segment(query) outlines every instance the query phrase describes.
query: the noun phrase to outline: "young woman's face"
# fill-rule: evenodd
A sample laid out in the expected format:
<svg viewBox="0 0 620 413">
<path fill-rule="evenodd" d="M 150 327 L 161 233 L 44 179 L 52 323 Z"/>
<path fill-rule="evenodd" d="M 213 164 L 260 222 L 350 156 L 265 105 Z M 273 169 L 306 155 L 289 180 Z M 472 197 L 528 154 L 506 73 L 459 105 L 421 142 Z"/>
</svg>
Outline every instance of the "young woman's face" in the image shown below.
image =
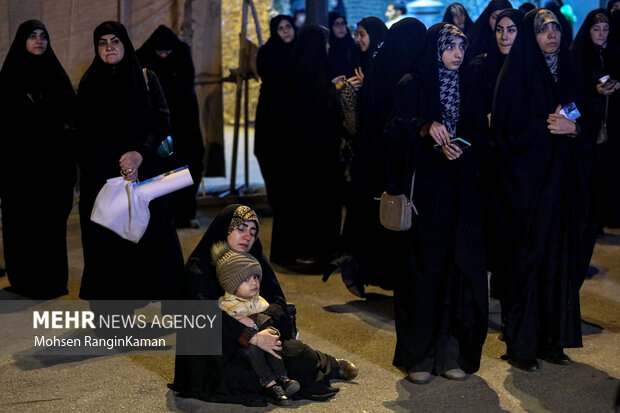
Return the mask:
<svg viewBox="0 0 620 413">
<path fill-rule="evenodd" d="M 260 289 L 260 277 L 257 275 L 253 275 L 247 279 L 240 285 L 235 293 L 236 296 L 245 299 L 250 299 L 254 297 L 259 293 Z"/>
<path fill-rule="evenodd" d="M 249 252 L 253 245 L 256 239 L 257 230 L 255 221 L 245 221 L 231 232 L 228 236 L 227 240 L 230 248 L 238 252 Z"/>
<path fill-rule="evenodd" d="M 464 12 L 460 9 L 458 9 L 450 12 L 454 23 L 460 30 L 464 30 L 465 28 L 465 24 L 466 20 Z"/>
<path fill-rule="evenodd" d="M 507 17 L 503 17 L 497 24 L 495 33 L 496 39 L 500 52 L 505 55 L 508 54 L 517 34 L 517 27 L 511 19 Z"/>
<path fill-rule="evenodd" d="M 448 45 L 446 50 L 442 53 L 442 61 L 448 70 L 458 70 L 463 61 L 463 57 L 465 52 L 466 47 L 462 37 L 457 37 Z"/>
<path fill-rule="evenodd" d="M 102 61 L 107 64 L 117 64 L 123 59 L 124 55 L 124 46 L 121 40 L 115 35 L 111 34 L 107 34 L 100 37 L 98 44 L 98 53 Z"/>
<path fill-rule="evenodd" d="M 47 34 L 41 29 L 36 29 L 31 32 L 26 41 L 26 48 L 28 52 L 34 55 L 42 55 L 46 50 L 48 45 L 48 41 Z"/>
<path fill-rule="evenodd" d="M 561 36 L 561 31 L 558 24 L 551 22 L 545 24 L 536 35 L 536 39 L 539 46 L 542 51 L 546 53 L 553 53 L 558 50 L 560 46 Z"/>
<path fill-rule="evenodd" d="M 489 18 L 489 23 L 492 31 L 493 30 L 494 30 L 496 22 L 498 15 L 504 10 L 496 10 L 491 14 Z"/>
<path fill-rule="evenodd" d="M 288 20 L 283 19 L 278 25 L 277 30 L 278 35 L 279 35 L 284 42 L 288 44 L 294 40 L 295 34 L 294 30 L 292 26 Z"/>
<path fill-rule="evenodd" d="M 609 33 L 609 24 L 602 22 L 598 23 L 591 27 L 590 34 L 592 41 L 595 45 L 602 46 L 606 43 Z"/>
<path fill-rule="evenodd" d="M 356 39 L 359 44 L 361 52 L 366 52 L 368 49 L 370 45 L 370 38 L 367 32 L 363 26 L 359 25 L 358 26 L 358 31 L 357 29 Z"/>
<path fill-rule="evenodd" d="M 335 19 L 332 25 L 332 32 L 336 38 L 340 39 L 344 38 L 347 34 L 347 30 L 346 23 L 343 17 Z"/>
</svg>

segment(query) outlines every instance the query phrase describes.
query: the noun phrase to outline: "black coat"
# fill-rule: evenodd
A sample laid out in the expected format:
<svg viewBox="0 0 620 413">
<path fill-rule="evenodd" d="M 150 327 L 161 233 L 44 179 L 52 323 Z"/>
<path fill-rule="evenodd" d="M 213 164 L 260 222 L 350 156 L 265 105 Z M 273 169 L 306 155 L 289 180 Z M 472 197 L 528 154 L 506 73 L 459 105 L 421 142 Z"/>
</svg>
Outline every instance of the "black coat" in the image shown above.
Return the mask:
<svg viewBox="0 0 620 413">
<path fill-rule="evenodd" d="M 76 176 L 76 163 L 74 155 L 74 138 L 71 128 L 75 95 L 71 82 L 54 53 L 48 33 L 42 22 L 30 19 L 20 25 L 0 72 L 0 88 L 2 95 L 0 102 L 0 121 L 3 129 L 0 135 L 0 196 L 2 200 L 3 246 L 9 281 L 14 291 L 33 298 L 53 297 L 67 293 L 68 266 L 66 244 L 66 224 L 73 202 L 73 192 Z M 26 39 L 36 29 L 43 30 L 48 39 L 48 47 L 42 55 L 33 55 L 26 50 Z M 41 199 L 46 201 L 45 220 L 36 219 L 40 214 Z M 25 234 L 36 234 L 38 249 Z M 32 265 L 32 256 L 45 265 L 39 268 Z"/>
<path fill-rule="evenodd" d="M 486 338 L 488 309 L 487 282 L 477 166 L 484 156 L 488 139 L 485 114 L 471 101 L 475 94 L 467 88 L 463 74 L 459 72 L 460 104 L 456 134 L 472 144 L 457 160 L 449 161 L 442 152 L 434 148 L 435 141 L 429 136 L 421 136 L 422 127 L 436 121 L 442 123 L 437 56 L 437 43 L 441 30 L 447 23 L 438 23 L 428 30 L 422 55 L 417 65 L 416 73 L 403 78 L 397 87 L 393 117 L 386 131 L 386 180 L 388 193 L 409 195 L 412 175 L 416 173 L 413 200 L 418 212 L 413 226 L 407 233 L 407 250 L 401 260 L 401 276 L 396 280 L 394 288 L 397 341 L 393 363 L 408 370 L 418 365 L 437 347 L 443 327 L 449 322 L 451 333 L 459 343 L 458 365 L 467 373 L 478 371 L 483 344 Z"/>
<path fill-rule="evenodd" d="M 492 119 L 493 140 L 499 155 L 494 205 L 496 228 L 501 237 L 498 241 L 502 312 L 506 323 L 504 331 L 509 356 L 515 359 L 526 359 L 536 356 L 537 347 L 581 347 L 581 325 L 579 303 L 579 289 L 586 275 L 595 240 L 593 179 L 594 151 L 589 111 L 580 74 L 567 49 L 562 45 L 559 50 L 556 84 L 537 44 L 533 27 L 535 16 L 542 9 L 534 9 L 527 14 L 500 74 L 497 86 Z M 574 102 L 583 115 L 577 121 L 582 131 L 576 138 L 550 134 L 547 124 L 549 114 L 554 113 L 558 105 Z"/>
<path fill-rule="evenodd" d="M 221 312 L 222 321 L 222 354 L 210 356 L 189 355 L 177 355 L 175 359 L 175 375 L 174 382 L 170 387 L 179 393 L 179 397 L 190 397 L 215 402 L 238 403 L 248 405 L 266 405 L 263 390 L 260 385 L 258 377 L 253 371 L 246 360 L 239 352 L 242 350 L 238 341 L 244 332 L 244 326 L 225 312 Z M 333 357 L 313 349 L 294 338 L 284 295 L 274 272 L 263 253 L 261 242 L 257 239 L 249 253 L 258 260 L 262 268 L 261 295 L 271 306 L 263 313 L 271 317 L 271 323 L 280 331 L 283 343 L 283 356 L 289 377 L 300 381 L 301 389 L 295 397 L 314 399 L 325 399 L 334 395 L 333 389 L 328 388 L 330 379 L 337 371 L 337 363 Z M 211 257 L 211 248 L 215 242 L 227 240 L 228 229 L 235 211 L 240 205 L 234 204 L 228 206 L 218 214 L 189 258 L 186 265 L 186 277 L 183 296 L 188 299 L 202 299 L 215 300 L 225 293 L 217 281 L 216 270 Z M 183 336 L 178 336 L 177 340 L 183 340 Z"/>
<path fill-rule="evenodd" d="M 84 264 L 80 297 L 86 299 L 176 299 L 182 277 L 183 259 L 179 241 L 164 197 L 150 201 L 150 220 L 146 232 L 138 244 L 123 239 L 111 231 L 91 221 L 90 216 L 96 197 L 108 178 L 119 176 L 119 159 L 125 152 L 138 151 L 144 159 L 139 169 L 139 178 L 143 180 L 163 173 L 163 167 L 156 153 L 159 143 L 169 134 L 168 111 L 164 96 L 156 76 L 153 72 L 147 71 L 148 87 L 125 27 L 116 22 L 104 22 L 95 29 L 93 39 L 96 56 L 78 86 L 78 115 L 80 183 L 80 211 Z M 123 58 L 117 65 L 109 65 L 103 62 L 97 53 L 97 44 L 100 36 L 114 33 L 122 42 L 126 51 Z"/>
</svg>

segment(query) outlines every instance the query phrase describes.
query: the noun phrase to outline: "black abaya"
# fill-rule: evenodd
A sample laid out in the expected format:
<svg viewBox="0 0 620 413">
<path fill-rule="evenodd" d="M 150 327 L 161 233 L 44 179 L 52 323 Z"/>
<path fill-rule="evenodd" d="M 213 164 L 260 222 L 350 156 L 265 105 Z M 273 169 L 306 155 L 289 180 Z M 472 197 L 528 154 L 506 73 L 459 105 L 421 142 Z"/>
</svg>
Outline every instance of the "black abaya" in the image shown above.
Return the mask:
<svg viewBox="0 0 620 413">
<path fill-rule="evenodd" d="M 499 155 L 494 205 L 496 229 L 500 235 L 498 242 L 502 313 L 508 357 L 516 361 L 530 360 L 537 356 L 545 357 L 561 348 L 582 346 L 579 291 L 587 272 L 595 240 L 593 180 L 594 148 L 589 121 L 589 108 L 584 97 L 581 77 L 567 49 L 562 45 L 559 49 L 556 83 L 536 40 L 534 22 L 539 9 L 534 9 L 527 14 L 498 79 L 492 118 L 493 140 Z M 582 131 L 576 136 L 550 134 L 547 124 L 549 114 L 554 113 L 558 105 L 565 105 L 573 101 L 583 115 L 577 121 Z"/>
<path fill-rule="evenodd" d="M 222 311 L 223 327 L 223 354 L 218 356 L 197 356 L 177 355 L 175 359 L 175 375 L 174 382 L 170 387 L 179 393 L 179 397 L 191 397 L 214 402 L 240 403 L 247 405 L 265 405 L 265 399 L 258 377 L 248 365 L 244 358 L 234 355 L 238 348 L 238 340 L 243 333 L 243 328 L 239 322 Z M 338 362 L 331 356 L 313 349 L 301 342 L 294 339 L 284 295 L 274 272 L 263 253 L 260 240 L 256 239 L 249 253 L 259 261 L 262 269 L 262 277 L 260 293 L 271 305 L 264 313 L 271 317 L 275 327 L 280 331 L 283 342 L 282 352 L 289 377 L 300 381 L 301 389 L 295 397 L 319 400 L 331 397 L 335 394 L 334 389 L 329 386 L 329 380 L 336 377 L 338 370 Z M 214 243 L 226 240 L 234 213 L 242 205 L 234 204 L 228 206 L 218 214 L 189 258 L 186 267 L 186 279 L 183 296 L 188 299 L 204 299 L 215 300 L 224 294 L 217 280 L 215 267 L 212 262 L 211 249 Z"/>
<path fill-rule="evenodd" d="M 373 16 L 369 16 L 357 23 L 357 27 L 362 26 L 368 34 L 370 41 L 368 49 L 364 52 L 360 52 L 360 66 L 364 75 L 368 75 L 372 70 L 372 63 L 374 58 L 382 46 L 388 33 L 388 29 L 382 20 Z"/>
<path fill-rule="evenodd" d="M 354 41 L 348 28 L 346 29 L 346 33 L 343 38 L 339 38 L 334 35 L 332 25 L 336 19 L 343 18 L 346 26 L 346 19 L 338 13 L 330 12 L 328 18 L 330 32 L 329 41 L 328 68 L 329 72 L 328 76 L 330 80 L 343 74 L 347 79 L 355 75 L 355 70 L 359 65 L 359 50 Z"/>
<path fill-rule="evenodd" d="M 81 80 L 78 90 L 78 120 L 81 180 L 80 185 L 80 218 L 84 259 L 84 267 L 80 296 L 84 299 L 173 299 L 177 297 L 183 270 L 183 258 L 178 238 L 164 197 L 150 201 L 150 220 L 146 231 L 139 243 L 135 244 L 120 237 L 111 231 L 91 221 L 90 216 L 97 194 L 108 179 L 119 175 L 119 158 L 128 151 L 138 151 L 144 160 L 139 168 L 139 178 L 146 179 L 164 172 L 156 151 L 159 144 L 169 133 L 168 112 L 163 93 L 155 74 L 148 70 L 148 87 L 125 27 L 117 22 L 104 22 L 95 29 L 93 38 L 96 57 Z M 117 65 L 104 64 L 97 51 L 100 36 L 112 34 L 118 37 L 124 45 L 124 57 Z"/>
<path fill-rule="evenodd" d="M 580 66 L 587 84 L 589 101 L 594 113 L 594 126 L 602 125 L 605 114 L 606 98 L 598 93 L 596 86 L 602 76 L 609 75 L 611 79 L 620 80 L 620 46 L 610 33 L 604 47 L 597 46 L 591 41 L 590 28 L 599 22 L 596 16 L 603 16 L 608 19 L 606 12 L 603 8 L 589 12 L 571 46 L 571 51 L 576 63 Z M 620 228 L 620 161 L 620 119 L 613 115 L 620 113 L 620 92 L 616 91 L 609 96 L 606 121 L 608 137 L 608 141 L 597 145 L 596 148 L 598 165 L 596 178 L 599 197 L 599 207 L 600 227 Z"/>
<path fill-rule="evenodd" d="M 409 194 L 412 174 L 416 173 L 413 200 L 418 212 L 413 226 L 407 233 L 407 253 L 400 262 L 401 272 L 394 286 L 395 320 L 397 340 L 393 363 L 409 372 L 425 371 L 442 374 L 451 369 L 460 368 L 468 374 L 479 370 L 482 347 L 486 337 L 488 312 L 487 281 L 477 167 L 485 155 L 488 129 L 485 115 L 477 105 L 470 104 L 475 92 L 467 88 L 463 74 L 459 73 L 459 99 L 456 135 L 472 143 L 458 159 L 449 161 L 442 152 L 434 148 L 435 141 L 429 135 L 421 136 L 422 127 L 435 121 L 443 123 L 439 76 L 438 41 L 446 26 L 457 27 L 440 23 L 429 28 L 421 57 L 416 65 L 416 73 L 404 77 L 398 85 L 394 105 L 393 117 L 387 129 L 386 142 L 387 149 L 386 176 L 388 192 L 392 194 Z"/>
<path fill-rule="evenodd" d="M 203 168 L 204 146 L 200 129 L 198 104 L 194 84 L 195 71 L 189 45 L 179 40 L 175 33 L 168 27 L 161 25 L 155 31 L 137 52 L 141 65 L 154 72 L 159 80 L 166 99 L 170 114 L 171 135 L 173 140 L 173 153 L 165 162 L 166 168 L 171 170 L 188 164 L 194 184 L 174 192 L 168 197 L 171 213 L 178 227 L 188 227 L 196 214 L 196 193 L 202 179 Z M 166 50 L 171 52 L 166 58 L 157 57 L 156 50 Z"/>
<path fill-rule="evenodd" d="M 73 202 L 73 192 L 76 176 L 73 136 L 69 133 L 75 96 L 71 82 L 53 51 L 46 28 L 41 21 L 31 20 L 20 25 L 0 73 L 0 88 L 2 95 L 0 106 L 0 120 L 3 130 L 0 136 L 0 197 L 2 201 L 2 223 L 4 254 L 9 281 L 14 292 L 33 298 L 49 298 L 67 294 L 68 264 L 66 241 L 66 224 Z M 26 39 L 36 29 L 42 29 L 48 39 L 48 47 L 41 56 L 32 54 L 26 50 Z M 45 219 L 40 219 L 41 203 L 45 203 Z"/>
</svg>

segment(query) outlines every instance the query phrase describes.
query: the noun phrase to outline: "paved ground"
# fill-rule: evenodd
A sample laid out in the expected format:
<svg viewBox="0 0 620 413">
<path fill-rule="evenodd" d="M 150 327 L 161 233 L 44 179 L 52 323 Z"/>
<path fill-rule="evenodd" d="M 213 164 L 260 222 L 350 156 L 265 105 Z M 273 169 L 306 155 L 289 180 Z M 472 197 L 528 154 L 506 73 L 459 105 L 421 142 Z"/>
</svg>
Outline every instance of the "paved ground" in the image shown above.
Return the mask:
<svg viewBox="0 0 620 413">
<path fill-rule="evenodd" d="M 602 238 L 597 245 L 593 262 L 599 272 L 585 283 L 581 293 L 584 324 L 584 348 L 566 351 L 577 363 L 567 367 L 544 364 L 542 372 L 530 374 L 518 371 L 499 359 L 505 348 L 495 329 L 498 317 L 494 307 L 480 371 L 463 382 L 451 382 L 439 377 L 426 386 L 418 386 L 405 381 L 402 374 L 390 365 L 395 341 L 391 293 L 373 288 L 367 300 L 361 300 L 349 293 L 336 273 L 326 284 L 317 276 L 293 274 L 276 266 L 276 271 L 289 301 L 295 302 L 298 309 L 298 323 L 303 341 L 322 351 L 354 360 L 360 367 L 360 376 L 352 383 L 336 383 L 341 392 L 329 402 L 300 402 L 289 408 L 244 408 L 240 406 L 215 404 L 177 398 L 165 385 L 173 379 L 173 356 L 146 356 L 124 355 L 100 357 L 54 357 L 0 356 L 0 411 L 15 412 L 234 412 L 238 411 L 373 412 L 612 412 L 614 398 L 620 382 L 620 256 L 620 231 L 614 231 Z M 79 287 L 82 259 L 77 214 L 72 214 L 69 222 L 70 294 L 67 298 L 76 299 Z M 200 212 L 201 229 L 179 230 L 185 256 L 189 254 L 221 206 L 205 201 Z M 271 231 L 271 218 L 261 219 L 261 238 L 268 247 Z M 0 290 L 0 299 L 17 298 L 10 293 Z M 6 278 L 0 279 L 0 289 L 8 285 Z"/>
</svg>

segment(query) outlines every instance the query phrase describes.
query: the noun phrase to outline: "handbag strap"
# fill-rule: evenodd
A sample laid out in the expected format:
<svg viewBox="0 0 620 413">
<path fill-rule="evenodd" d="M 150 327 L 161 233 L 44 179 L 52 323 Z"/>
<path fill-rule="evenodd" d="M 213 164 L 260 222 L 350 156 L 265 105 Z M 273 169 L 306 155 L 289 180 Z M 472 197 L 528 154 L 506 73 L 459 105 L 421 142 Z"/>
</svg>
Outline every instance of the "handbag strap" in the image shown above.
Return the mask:
<svg viewBox="0 0 620 413">
<path fill-rule="evenodd" d="M 606 96 L 605 110 L 605 114 L 603 120 L 603 127 L 606 127 L 606 122 L 608 114 L 609 94 L 608 96 Z"/>
<path fill-rule="evenodd" d="M 412 178 L 411 188 L 410 191 L 409 202 L 412 208 L 416 215 L 418 215 L 418 212 L 416 207 L 413 202 L 413 196 L 415 180 L 416 171 L 414 171 Z"/>
</svg>

